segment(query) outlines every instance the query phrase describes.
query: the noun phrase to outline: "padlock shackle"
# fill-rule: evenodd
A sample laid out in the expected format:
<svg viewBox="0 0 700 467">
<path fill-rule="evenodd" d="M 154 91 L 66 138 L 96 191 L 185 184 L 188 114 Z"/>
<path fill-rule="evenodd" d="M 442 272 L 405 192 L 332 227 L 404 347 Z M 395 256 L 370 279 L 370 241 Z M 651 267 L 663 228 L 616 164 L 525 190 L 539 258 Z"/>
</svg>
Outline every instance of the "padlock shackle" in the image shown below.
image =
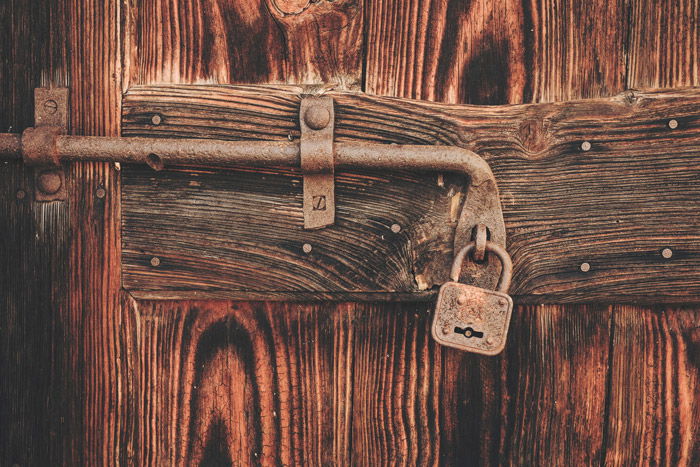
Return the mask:
<svg viewBox="0 0 700 467">
<path fill-rule="evenodd" d="M 485 251 L 494 253 L 499 259 L 502 264 L 501 274 L 497 286 L 497 291 L 507 293 L 511 283 L 513 266 L 510 256 L 504 248 L 496 243 L 486 241 Z M 463 263 L 467 255 L 476 248 L 476 242 L 471 242 L 459 251 L 455 257 L 450 274 L 451 281 L 458 282 Z"/>
</svg>

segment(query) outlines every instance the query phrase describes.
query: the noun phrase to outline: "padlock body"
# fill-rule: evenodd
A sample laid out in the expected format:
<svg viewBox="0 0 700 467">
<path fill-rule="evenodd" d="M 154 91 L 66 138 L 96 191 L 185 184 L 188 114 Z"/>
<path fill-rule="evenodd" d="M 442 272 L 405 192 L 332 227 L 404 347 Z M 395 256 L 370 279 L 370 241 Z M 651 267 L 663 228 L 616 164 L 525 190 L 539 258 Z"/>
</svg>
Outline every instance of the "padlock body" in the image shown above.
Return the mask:
<svg viewBox="0 0 700 467">
<path fill-rule="evenodd" d="M 440 289 L 433 318 L 432 331 L 433 338 L 439 343 L 443 345 L 467 351 L 487 355 L 495 355 L 501 352 L 505 346 L 506 338 L 512 312 L 513 304 L 511 297 L 505 293 L 494 291 L 456 282 L 446 282 Z"/>
</svg>

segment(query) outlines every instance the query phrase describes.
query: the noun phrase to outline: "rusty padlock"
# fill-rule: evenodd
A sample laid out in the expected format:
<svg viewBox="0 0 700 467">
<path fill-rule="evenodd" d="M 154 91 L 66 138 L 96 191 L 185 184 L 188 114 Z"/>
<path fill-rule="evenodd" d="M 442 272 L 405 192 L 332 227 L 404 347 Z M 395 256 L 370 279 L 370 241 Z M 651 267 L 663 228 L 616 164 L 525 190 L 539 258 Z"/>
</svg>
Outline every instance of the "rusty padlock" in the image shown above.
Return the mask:
<svg viewBox="0 0 700 467">
<path fill-rule="evenodd" d="M 487 355 L 496 355 L 504 349 L 513 306 L 512 298 L 506 293 L 510 285 L 512 274 L 512 261 L 504 248 L 497 244 L 487 241 L 484 249 L 496 255 L 502 263 L 502 270 L 496 291 L 489 290 L 458 282 L 462 265 L 466 256 L 475 249 L 476 243 L 472 242 L 461 250 L 455 257 L 450 276 L 451 281 L 442 285 L 439 291 L 432 327 L 432 336 L 439 344 L 471 352 Z"/>
</svg>

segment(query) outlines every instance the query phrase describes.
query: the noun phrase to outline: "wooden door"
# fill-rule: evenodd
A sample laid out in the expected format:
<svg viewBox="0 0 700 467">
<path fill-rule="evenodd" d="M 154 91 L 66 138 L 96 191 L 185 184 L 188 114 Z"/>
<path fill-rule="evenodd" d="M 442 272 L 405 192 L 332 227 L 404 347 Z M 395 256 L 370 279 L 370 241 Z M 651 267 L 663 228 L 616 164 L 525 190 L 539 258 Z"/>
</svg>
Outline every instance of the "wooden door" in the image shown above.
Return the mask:
<svg viewBox="0 0 700 467">
<path fill-rule="evenodd" d="M 555 143 L 547 120 L 526 120 L 517 128 L 538 169 L 494 156 L 489 159 L 498 179 L 516 268 L 516 304 L 506 350 L 497 357 L 481 357 L 438 346 L 430 339 L 431 302 L 324 300 L 298 303 L 258 293 L 251 302 L 225 292 L 201 293 L 212 277 L 177 276 L 186 269 L 166 262 L 156 272 L 146 263 L 152 252 L 139 245 L 139 224 L 148 227 L 149 211 L 139 211 L 152 180 L 174 180 L 165 174 L 139 179 L 139 169 L 98 162 L 66 164 L 68 200 L 45 203 L 34 201 L 31 171 L 18 162 L 0 163 L 0 327 L 2 334 L 0 465 L 148 465 L 349 464 L 698 465 L 700 412 L 700 242 L 697 185 L 698 150 L 670 154 L 662 167 L 680 177 L 662 186 L 646 183 L 644 150 L 633 158 L 623 152 L 603 169 L 620 172 L 630 195 L 607 209 L 605 218 L 651 202 L 647 215 L 625 216 L 582 234 L 589 208 L 611 202 L 593 182 L 596 169 L 573 147 L 560 149 L 583 163 L 570 165 L 543 156 Z M 233 111 L 253 111 L 266 96 L 290 92 L 286 85 L 314 85 L 326 91 L 367 93 L 366 112 L 405 105 L 379 96 L 432 101 L 436 104 L 412 104 L 418 113 L 441 112 L 449 117 L 416 123 L 410 136 L 384 128 L 373 138 L 466 144 L 454 128 L 482 110 L 438 104 L 496 105 L 557 102 L 585 98 L 637 99 L 628 89 L 668 88 L 669 108 L 685 109 L 681 125 L 687 146 L 698 139 L 698 95 L 687 87 L 700 86 L 699 53 L 700 6 L 696 0 L 446 1 L 141 0 L 6 0 L 0 3 L 0 131 L 18 131 L 32 124 L 34 87 L 69 86 L 73 134 L 113 136 L 176 131 L 140 126 L 132 109 L 181 100 L 213 99 L 225 84 L 272 85 L 236 102 Z M 601 244 L 625 260 L 625 270 L 615 276 L 608 261 L 577 255 L 584 236 L 592 249 Z M 272 111 L 270 121 L 245 130 L 257 134 L 291 125 L 288 113 Z M 344 138 L 371 139 L 372 118 L 362 114 Z M 538 188 L 523 201 L 523 188 L 553 176 L 565 177 L 550 191 Z M 566 219 L 566 228 L 534 237 L 529 227 Z M 190 283 L 189 294 L 162 294 L 168 280 Z M 241 227 L 214 218 L 211 229 Z M 146 293 L 137 285 L 161 280 Z M 212 255 L 212 268 L 224 257 Z M 639 133 L 657 135 L 657 127 Z"/>
</svg>

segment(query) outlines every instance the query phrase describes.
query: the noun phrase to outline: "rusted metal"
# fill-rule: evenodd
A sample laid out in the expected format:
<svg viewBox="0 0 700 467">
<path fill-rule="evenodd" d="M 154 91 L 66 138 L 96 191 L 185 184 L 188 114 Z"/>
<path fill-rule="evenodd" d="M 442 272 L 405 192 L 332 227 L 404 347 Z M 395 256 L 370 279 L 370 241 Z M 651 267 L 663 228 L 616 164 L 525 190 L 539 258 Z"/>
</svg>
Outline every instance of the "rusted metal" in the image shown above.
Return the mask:
<svg viewBox="0 0 700 467">
<path fill-rule="evenodd" d="M 486 244 L 488 235 L 488 231 L 487 227 L 483 224 L 478 224 L 475 228 L 474 236 L 475 246 L 473 253 L 473 257 L 476 262 L 481 262 L 485 259 L 486 251 Z"/>
<path fill-rule="evenodd" d="M 67 192 L 65 184 L 65 172 L 61 166 L 55 145 L 57 136 L 68 133 L 68 88 L 36 88 L 34 93 L 35 107 L 35 127 L 26 129 L 21 137 L 21 148 L 25 162 L 28 164 L 37 166 L 34 171 L 35 201 L 45 202 L 67 199 Z"/>
<path fill-rule="evenodd" d="M 156 138 L 131 137 L 123 138 L 63 135 L 45 130 L 39 133 L 27 131 L 21 136 L 14 134 L 0 134 L 0 157 L 14 159 L 21 155 L 28 164 L 42 160 L 55 165 L 62 161 L 104 161 L 147 164 L 157 170 L 173 166 L 197 166 L 232 167 L 244 165 L 257 166 L 302 166 L 301 142 L 297 141 L 233 141 L 202 139 Z M 490 243 L 505 246 L 505 229 L 497 185 L 489 164 L 475 153 L 466 149 L 450 146 L 391 145 L 384 144 L 350 142 L 335 142 L 332 149 L 334 169 L 374 169 L 455 172 L 469 177 L 468 188 L 455 231 L 454 251 L 458 252 L 471 242 L 473 229 L 480 224 L 487 226 Z M 466 262 L 462 273 L 469 277 L 472 284 L 487 288 L 494 286 L 500 274 L 501 266 L 497 258 L 490 254 L 485 263 Z M 310 171 L 322 169 L 330 164 L 326 147 L 323 162 L 312 163 Z M 316 127 L 324 120 L 323 115 L 310 115 L 312 122 Z M 328 125 L 321 130 L 312 130 L 309 126 L 309 131 L 331 131 L 332 113 Z M 314 204 L 313 194 L 309 193 L 312 212 Z M 317 199 L 316 208 L 322 208 L 321 200 Z M 304 112 L 301 124 L 306 125 Z M 326 210 L 330 206 L 326 197 Z"/>
<path fill-rule="evenodd" d="M 463 262 L 469 253 L 476 249 L 476 243 L 474 242 L 461 249 L 455 257 L 451 273 L 451 281 L 442 285 L 439 292 L 431 330 L 433 337 L 439 344 L 484 355 L 496 355 L 504 349 L 513 306 L 512 298 L 506 293 L 510 284 L 512 273 L 512 263 L 508 254 L 502 247 L 491 242 L 486 242 L 486 249 L 503 262 L 502 272 L 497 291 L 489 290 L 458 282 Z"/>
<path fill-rule="evenodd" d="M 329 97 L 306 97 L 301 100 L 300 111 L 300 126 L 301 130 L 300 149 L 300 163 L 303 174 L 303 200 L 304 228 L 309 229 L 317 229 L 333 224 L 335 218 L 334 147 L 334 118 L 333 99 Z"/>
</svg>

